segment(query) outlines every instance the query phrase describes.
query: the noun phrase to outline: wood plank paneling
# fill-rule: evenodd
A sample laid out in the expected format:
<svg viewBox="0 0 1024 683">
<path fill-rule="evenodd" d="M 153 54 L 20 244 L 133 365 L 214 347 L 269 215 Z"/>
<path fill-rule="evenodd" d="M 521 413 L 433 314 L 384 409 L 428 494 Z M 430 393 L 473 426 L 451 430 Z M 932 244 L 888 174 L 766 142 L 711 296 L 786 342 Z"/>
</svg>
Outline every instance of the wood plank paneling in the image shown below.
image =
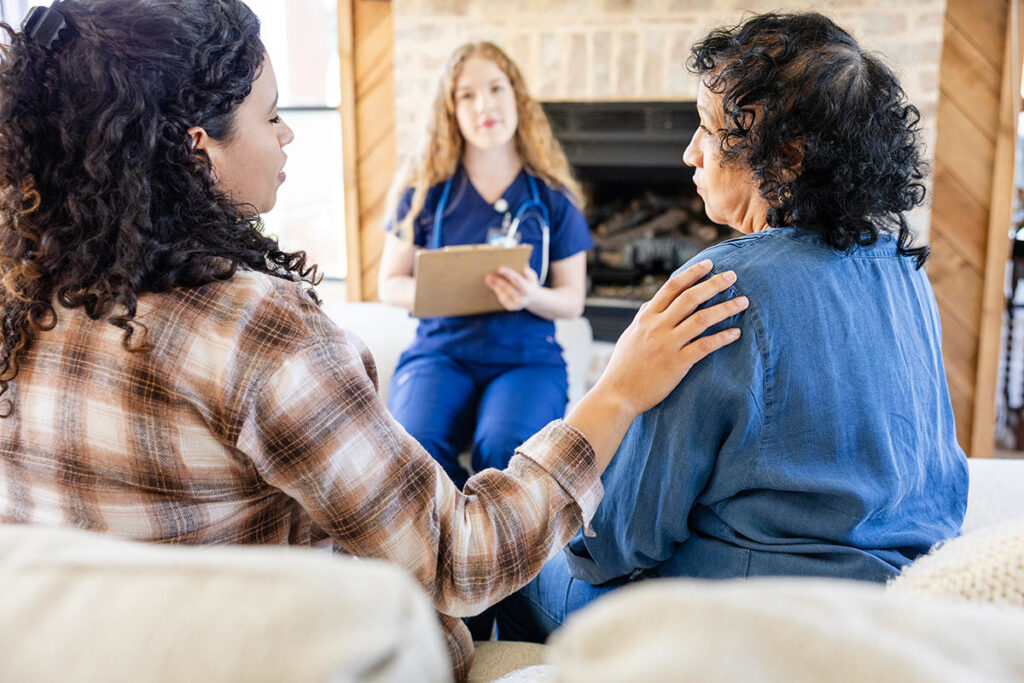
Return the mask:
<svg viewBox="0 0 1024 683">
<path fill-rule="evenodd" d="M 342 66 L 352 74 L 350 91 L 343 90 L 343 98 L 348 98 L 351 104 L 348 108 L 351 128 L 345 135 L 346 146 L 351 155 L 352 175 L 358 180 L 354 199 L 346 193 L 346 201 L 355 201 L 357 219 L 348 222 L 348 292 L 350 301 L 376 300 L 376 275 L 383 238 L 380 228 L 384 213 L 387 190 L 395 171 L 394 31 L 392 3 L 388 0 L 339 0 L 340 23 L 348 22 L 348 30 L 341 33 L 348 42 L 342 47 Z"/>
<path fill-rule="evenodd" d="M 971 431 L 973 413 L 972 408 L 974 391 L 972 386 L 965 389 L 950 379 L 949 386 L 952 406 L 954 411 L 955 425 L 958 435 L 970 433 Z"/>
<path fill-rule="evenodd" d="M 995 378 L 1002 302 L 1002 280 L 1008 254 L 1009 214 L 1013 160 L 1012 101 L 1007 79 L 1012 70 L 1007 32 L 1010 0 L 947 0 L 934 168 L 931 231 L 933 255 L 928 267 L 943 323 L 943 349 L 960 444 L 973 457 L 991 457 L 994 441 Z"/>
<path fill-rule="evenodd" d="M 979 56 L 989 62 L 998 72 L 1002 72 L 1006 23 L 1008 4 L 1006 0 L 947 0 L 946 20 L 955 25 L 963 35 L 964 39 L 973 45 Z M 997 92 L 1000 84 L 996 83 Z"/>
<path fill-rule="evenodd" d="M 356 0 L 356 40 L 359 59 L 357 63 L 357 98 L 360 104 L 360 146 L 358 154 L 360 159 L 362 208 L 361 221 L 361 258 L 362 300 L 377 300 L 376 276 L 383 239 L 381 229 L 385 208 L 387 190 L 395 172 L 395 141 L 394 40 L 393 9 L 391 0 Z"/>
<path fill-rule="evenodd" d="M 943 166 L 936 167 L 933 177 L 933 187 L 942 188 L 942 192 L 933 192 L 932 197 L 931 230 L 932 234 L 947 234 L 959 230 L 960 226 L 969 225 L 987 225 L 989 220 L 987 204 L 975 200 L 961 183 Z M 977 271 L 981 273 L 984 269 L 986 242 L 986 234 L 974 229 L 973 231 L 960 231 L 958 240 L 950 243 L 951 247 Z"/>
<path fill-rule="evenodd" d="M 981 301 L 983 281 L 981 272 L 960 256 L 949 237 L 949 233 L 935 231 L 931 238 L 932 256 L 928 266 L 928 273 L 933 282 L 933 287 L 938 302 L 942 308 L 944 319 L 955 318 L 962 328 L 975 338 L 979 335 L 981 319 L 979 302 Z"/>
<path fill-rule="evenodd" d="M 963 407 L 967 408 L 964 419 L 968 419 L 973 413 L 973 395 L 975 383 L 975 370 L 977 363 L 977 335 L 960 324 L 956 318 L 948 317 L 943 313 L 942 325 L 943 329 L 943 350 L 946 361 L 946 371 L 949 384 L 971 400 Z M 949 362 L 950 355 L 963 362 Z M 940 310 L 947 309 L 940 302 Z"/>
<path fill-rule="evenodd" d="M 942 64 L 945 88 L 941 90 L 943 95 L 957 105 L 960 111 L 967 117 L 994 143 L 997 130 L 1001 72 L 997 65 L 989 63 L 959 29 L 947 19 L 944 24 L 943 46 L 944 60 Z"/>
<path fill-rule="evenodd" d="M 1020 20 L 1020 0 L 1011 0 L 1012 6 L 1007 18 L 999 112 L 999 123 L 994 165 L 983 292 L 973 424 L 977 426 L 972 433 L 971 452 L 976 457 L 991 457 L 994 449 L 995 405 L 1002 313 L 1005 307 L 1004 283 L 1007 263 L 1011 250 L 1009 234 L 1013 207 L 1016 114 L 1020 107 L 1020 63 L 1015 43 L 1016 27 L 1013 22 Z"/>
<path fill-rule="evenodd" d="M 346 237 L 347 285 L 347 297 L 359 301 L 362 297 L 362 280 L 360 274 L 360 264 L 361 244 L 359 186 L 357 151 L 355 48 L 352 0 L 338 0 L 338 38 L 341 82 L 340 87 L 341 103 L 339 107 L 341 118 L 343 146 L 343 171 Z"/>
<path fill-rule="evenodd" d="M 956 177 L 978 203 L 987 206 L 991 200 L 992 172 L 995 156 L 995 145 L 973 121 L 965 115 L 962 109 L 944 93 L 946 89 L 942 87 L 939 100 L 936 148 L 936 166 Z"/>
</svg>

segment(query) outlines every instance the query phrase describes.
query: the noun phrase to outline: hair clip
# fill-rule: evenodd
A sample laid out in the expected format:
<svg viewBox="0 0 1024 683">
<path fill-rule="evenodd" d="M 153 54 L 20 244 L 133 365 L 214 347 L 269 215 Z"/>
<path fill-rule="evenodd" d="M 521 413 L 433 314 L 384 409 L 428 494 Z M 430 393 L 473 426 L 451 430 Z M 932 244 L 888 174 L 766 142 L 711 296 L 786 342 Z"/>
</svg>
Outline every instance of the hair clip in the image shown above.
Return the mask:
<svg viewBox="0 0 1024 683">
<path fill-rule="evenodd" d="M 64 16 L 56 8 L 61 0 L 55 0 L 49 8 L 38 6 L 32 8 L 27 15 L 22 25 L 23 30 L 26 36 L 43 44 L 45 48 L 52 49 L 55 42 L 65 36 L 70 27 Z"/>
</svg>

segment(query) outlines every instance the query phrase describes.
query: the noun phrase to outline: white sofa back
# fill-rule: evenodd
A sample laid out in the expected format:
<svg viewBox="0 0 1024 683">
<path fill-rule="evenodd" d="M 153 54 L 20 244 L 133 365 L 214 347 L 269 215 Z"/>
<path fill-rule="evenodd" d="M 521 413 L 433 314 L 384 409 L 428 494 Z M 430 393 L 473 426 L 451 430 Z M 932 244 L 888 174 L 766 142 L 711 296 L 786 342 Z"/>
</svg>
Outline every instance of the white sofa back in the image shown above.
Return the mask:
<svg viewBox="0 0 1024 683">
<path fill-rule="evenodd" d="M 1024 518 L 1024 460 L 969 459 L 970 482 L 967 511 L 962 531 L 966 534 L 1009 520 Z"/>
<path fill-rule="evenodd" d="M 377 302 L 326 302 L 323 309 L 340 327 L 354 333 L 364 341 L 371 351 L 377 364 L 381 396 L 386 400 L 389 383 L 401 354 L 413 341 L 418 320 L 412 317 L 404 309 Z M 584 317 L 556 321 L 556 339 L 564 350 L 563 356 L 567 364 L 569 391 L 569 406 L 573 405 L 586 391 L 586 378 L 590 357 L 592 330 L 589 322 Z"/>
</svg>

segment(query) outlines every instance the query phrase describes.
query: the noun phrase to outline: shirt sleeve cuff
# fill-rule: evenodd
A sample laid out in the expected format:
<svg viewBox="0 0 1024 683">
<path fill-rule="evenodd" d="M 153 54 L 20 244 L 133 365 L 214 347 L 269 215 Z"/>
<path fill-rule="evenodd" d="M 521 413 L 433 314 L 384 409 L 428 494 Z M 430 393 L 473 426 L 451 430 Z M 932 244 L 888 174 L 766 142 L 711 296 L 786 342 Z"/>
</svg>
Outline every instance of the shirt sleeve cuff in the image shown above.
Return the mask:
<svg viewBox="0 0 1024 683">
<path fill-rule="evenodd" d="M 562 420 L 555 420 L 529 439 L 516 450 L 519 454 L 529 458 L 546 470 L 575 501 L 581 510 L 584 534 L 588 536 L 595 535 L 590 525 L 597 507 L 605 494 L 596 465 L 596 457 L 593 449 L 586 437 L 578 430 Z"/>
</svg>

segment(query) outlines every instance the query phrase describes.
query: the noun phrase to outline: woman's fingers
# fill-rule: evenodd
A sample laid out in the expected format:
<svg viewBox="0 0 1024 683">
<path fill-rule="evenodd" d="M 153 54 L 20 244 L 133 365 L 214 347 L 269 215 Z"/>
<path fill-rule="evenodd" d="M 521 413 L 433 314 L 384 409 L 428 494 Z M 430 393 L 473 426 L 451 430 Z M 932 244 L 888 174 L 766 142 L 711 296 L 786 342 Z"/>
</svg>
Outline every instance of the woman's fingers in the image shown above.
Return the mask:
<svg viewBox="0 0 1024 683">
<path fill-rule="evenodd" d="M 510 268 L 502 266 L 498 269 L 497 273 L 503 277 L 509 280 L 514 282 L 520 280 L 524 277 L 522 273 L 516 271 Z"/>
<path fill-rule="evenodd" d="M 600 382 L 616 394 L 623 403 L 643 412 L 663 400 L 696 363 L 708 355 L 739 338 L 739 330 L 735 328 L 700 337 L 711 327 L 739 313 L 748 307 L 747 297 L 739 297 L 695 312 L 697 307 L 731 286 L 737 279 L 732 271 L 703 280 L 711 267 L 710 262 L 703 262 L 671 279 L 672 285 L 663 287 L 652 301 L 641 307 L 630 326 L 620 336 Z"/>
<path fill-rule="evenodd" d="M 539 286 L 538 275 L 528 266 L 521 272 L 505 267 L 498 268 L 497 274 L 506 280 L 519 292 L 524 296 L 528 295 L 531 289 Z"/>
<path fill-rule="evenodd" d="M 500 278 L 494 278 L 487 283 L 495 292 L 499 297 L 499 298 L 512 296 L 513 293 L 513 289 L 508 282 Z"/>
<path fill-rule="evenodd" d="M 499 274 L 493 274 L 485 276 L 485 284 L 494 291 L 500 303 L 508 310 L 517 310 L 522 308 L 522 294 L 508 279 Z"/>
<path fill-rule="evenodd" d="M 730 270 L 713 276 L 693 286 L 675 298 L 669 305 L 667 310 L 674 324 L 676 324 L 692 314 L 695 310 L 718 294 L 732 287 L 736 280 L 736 274 Z"/>
<path fill-rule="evenodd" d="M 504 295 L 508 287 L 507 281 L 495 274 L 489 274 L 485 276 L 485 284 L 491 289 L 500 297 Z"/>
<path fill-rule="evenodd" d="M 701 337 L 684 346 L 682 352 L 686 356 L 687 370 L 709 354 L 737 340 L 741 336 L 740 328 L 731 328 L 712 335 Z"/>
<path fill-rule="evenodd" d="M 495 273 L 495 277 L 501 279 L 511 289 L 519 292 L 524 293 L 526 289 L 526 280 L 522 274 L 506 267 L 502 267 Z"/>
<path fill-rule="evenodd" d="M 708 260 L 703 260 L 669 279 L 662 286 L 650 301 L 650 308 L 657 312 L 663 311 L 682 294 L 688 292 L 689 288 L 708 274 L 712 268 L 712 262 Z"/>
<path fill-rule="evenodd" d="M 676 328 L 680 334 L 680 343 L 681 347 L 702 334 L 708 329 L 721 322 L 747 309 L 750 300 L 745 296 L 741 296 L 722 303 L 699 310 L 683 320 Z"/>
</svg>

